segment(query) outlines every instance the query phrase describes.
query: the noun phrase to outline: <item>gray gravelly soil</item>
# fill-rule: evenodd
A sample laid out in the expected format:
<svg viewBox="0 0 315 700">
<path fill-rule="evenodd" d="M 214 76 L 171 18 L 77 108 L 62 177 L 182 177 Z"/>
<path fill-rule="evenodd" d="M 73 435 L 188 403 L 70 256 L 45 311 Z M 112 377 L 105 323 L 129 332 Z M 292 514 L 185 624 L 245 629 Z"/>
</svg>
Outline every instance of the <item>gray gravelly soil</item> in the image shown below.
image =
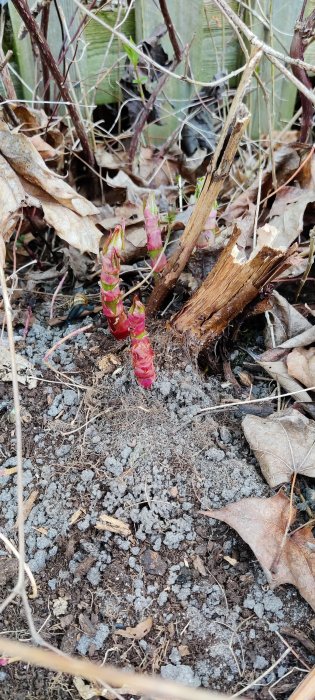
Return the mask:
<svg viewBox="0 0 315 700">
<path fill-rule="evenodd" d="M 17 343 L 17 350 L 27 355 L 42 379 L 34 390 L 21 387 L 24 440 L 24 499 L 39 491 L 25 523 L 27 560 L 35 576 L 40 596 L 31 602 L 34 618 L 44 637 L 67 652 L 160 674 L 165 678 L 179 680 L 187 684 L 234 692 L 261 674 L 282 654 L 286 647 L 277 634 L 287 625 L 305 631 L 313 613 L 292 586 L 271 591 L 255 558 L 236 533 L 222 523 L 200 516 L 199 510 L 221 506 L 244 497 L 271 495 L 240 430 L 240 418 L 229 411 L 195 417 L 199 409 L 234 398 L 230 389 L 221 387 L 221 377 L 204 378 L 192 365 L 190 359 L 158 329 L 154 335 L 158 379 L 151 393 L 140 389 L 133 379 L 127 347 L 115 343 L 103 328 L 73 339 L 53 355 L 54 367 L 68 376 L 55 375 L 43 367 L 43 355 L 68 329 L 50 329 L 38 319 L 28 334 L 26 344 Z M 10 698 L 15 687 L 15 698 L 80 698 L 72 682 L 16 664 L 0 670 L 0 698 Z M 0 476 L 1 530 L 16 544 L 16 476 Z M 12 400 L 10 384 L 1 384 L 5 409 L 0 424 L 2 469 L 15 465 L 15 441 L 10 415 Z M 266 676 L 250 697 L 269 698 L 267 688 L 297 664 L 292 655 Z M 17 605 L 5 612 L 3 628 L 23 639 L 28 637 L 25 619 Z M 132 536 L 126 537 L 98 530 L 95 526 L 102 512 L 130 525 Z M 135 625 L 149 615 L 154 619 L 151 631 L 143 640 L 135 641 L 117 636 L 117 629 Z M 14 566 L 8 567 L 8 554 L 2 545 L 0 554 L 5 563 L 0 581 L 2 597 L 11 589 Z M 275 697 L 288 697 L 289 691 L 301 676 L 289 676 L 274 687 Z M 119 363 L 106 375 L 96 364 L 106 353 L 116 353 Z M 85 387 L 76 389 L 72 381 Z"/>
</svg>

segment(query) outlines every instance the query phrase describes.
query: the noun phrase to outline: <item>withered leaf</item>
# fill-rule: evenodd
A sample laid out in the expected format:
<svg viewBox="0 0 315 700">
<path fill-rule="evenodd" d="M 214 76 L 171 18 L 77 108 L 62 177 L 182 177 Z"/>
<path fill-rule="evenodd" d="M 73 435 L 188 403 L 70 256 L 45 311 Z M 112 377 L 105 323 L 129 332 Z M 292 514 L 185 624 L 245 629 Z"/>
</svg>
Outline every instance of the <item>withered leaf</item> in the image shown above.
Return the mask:
<svg viewBox="0 0 315 700">
<path fill-rule="evenodd" d="M 304 386 L 309 387 L 315 386 L 315 347 L 308 348 L 294 348 L 287 356 L 287 366 L 289 375 L 301 382 Z"/>
<path fill-rule="evenodd" d="M 75 248 L 80 250 L 82 254 L 85 251 L 98 254 L 99 250 L 99 242 L 102 234 L 96 226 L 91 216 L 83 216 L 57 201 L 51 196 L 38 187 L 29 183 L 25 180 L 22 180 L 25 190 L 34 202 L 35 206 L 42 207 L 45 219 L 48 224 L 54 228 L 59 237 Z"/>
<path fill-rule="evenodd" d="M 22 185 L 18 177 L 4 157 L 0 153 L 0 217 L 1 235 L 7 240 L 15 225 L 18 217 L 18 212 L 25 198 L 25 193 Z"/>
<path fill-rule="evenodd" d="M 126 638 L 130 639 L 139 640 L 145 637 L 150 631 L 152 627 L 153 621 L 152 617 L 148 617 L 139 623 L 133 628 L 129 627 L 123 630 L 115 630 L 115 635 L 119 635 Z"/>
<path fill-rule="evenodd" d="M 49 169 L 33 144 L 30 139 L 21 133 L 12 132 L 4 122 L 0 121 L 0 151 L 16 172 L 28 181 L 40 187 L 60 203 L 82 216 L 97 214 L 97 209 L 94 205 L 79 194 L 59 176 Z"/>
<path fill-rule="evenodd" d="M 307 526 L 297 530 L 287 536 L 282 547 L 284 536 L 289 518 L 292 526 L 296 516 L 296 509 L 292 508 L 290 517 L 290 499 L 281 491 L 269 498 L 250 498 L 235 502 L 219 510 L 209 510 L 201 513 L 207 516 L 223 521 L 235 529 L 242 538 L 251 548 L 263 568 L 271 588 L 287 583 L 294 585 L 313 609 L 315 609 L 315 539 L 312 533 L 312 528 Z"/>
<path fill-rule="evenodd" d="M 248 414 L 243 420 L 242 425 L 245 436 L 255 454 L 265 478 L 271 487 L 275 487 L 285 482 L 289 482 L 294 472 L 315 478 L 315 423 L 296 410 L 291 408 L 265 418 Z"/>
<path fill-rule="evenodd" d="M 34 368 L 28 360 L 20 354 L 16 353 L 15 356 L 17 368 L 17 377 L 19 382 L 26 385 L 31 389 L 35 388 L 37 385 L 37 379 L 33 376 Z M 10 351 L 5 347 L 1 346 L 0 359 L 0 380 L 6 382 L 12 382 L 12 368 Z"/>
</svg>

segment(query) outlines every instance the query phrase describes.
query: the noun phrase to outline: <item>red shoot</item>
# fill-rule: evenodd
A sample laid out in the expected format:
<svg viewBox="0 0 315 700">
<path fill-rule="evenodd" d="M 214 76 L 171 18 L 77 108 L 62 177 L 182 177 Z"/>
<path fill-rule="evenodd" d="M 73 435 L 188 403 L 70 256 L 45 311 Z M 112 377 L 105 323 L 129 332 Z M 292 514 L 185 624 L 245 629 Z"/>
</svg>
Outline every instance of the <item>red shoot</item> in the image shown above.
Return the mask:
<svg viewBox="0 0 315 700">
<path fill-rule="evenodd" d="M 131 342 L 131 349 L 132 359 L 135 375 L 140 386 L 147 389 L 150 389 L 156 378 L 156 374 L 153 361 L 154 354 L 148 334 L 145 328 L 145 308 L 137 296 L 135 296 L 128 317 Z"/>
<path fill-rule="evenodd" d="M 144 209 L 144 215 L 145 227 L 147 238 L 147 248 L 150 258 L 150 263 L 156 273 L 161 272 L 167 263 L 167 259 L 163 250 L 163 246 L 161 232 L 159 225 L 159 221 L 158 210 L 155 199 L 155 193 L 151 192 L 148 197 Z"/>
<path fill-rule="evenodd" d="M 120 258 L 124 240 L 124 231 L 121 225 L 115 227 L 104 247 L 102 258 L 101 285 L 101 289 L 102 311 L 106 318 L 111 332 L 117 340 L 125 339 L 129 334 L 129 328 L 127 316 L 123 308 L 122 295 L 120 287 Z"/>
<path fill-rule="evenodd" d="M 214 243 L 215 237 L 214 233 L 216 226 L 216 219 L 217 211 L 215 207 L 210 211 L 210 213 L 204 227 L 199 236 L 196 246 L 197 249 L 205 249 L 210 247 L 210 245 Z"/>
</svg>

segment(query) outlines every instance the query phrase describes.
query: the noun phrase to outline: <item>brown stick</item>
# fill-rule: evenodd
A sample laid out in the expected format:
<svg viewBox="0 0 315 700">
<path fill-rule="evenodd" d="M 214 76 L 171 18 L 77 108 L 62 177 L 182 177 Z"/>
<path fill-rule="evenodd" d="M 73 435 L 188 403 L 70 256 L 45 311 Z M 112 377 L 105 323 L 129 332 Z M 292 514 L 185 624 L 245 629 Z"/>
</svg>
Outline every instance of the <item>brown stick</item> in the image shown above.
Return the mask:
<svg viewBox="0 0 315 700">
<path fill-rule="evenodd" d="M 173 23 L 165 0 L 159 0 L 160 7 L 168 32 L 171 43 L 173 47 L 175 57 L 178 63 L 181 61 L 182 55 L 182 51 L 178 41 Z"/>
<path fill-rule="evenodd" d="M 167 295 L 173 287 L 188 261 L 208 217 L 209 213 L 215 202 L 232 165 L 239 144 L 250 117 L 248 110 L 241 103 L 252 75 L 262 55 L 261 51 L 253 50 L 232 103 L 228 116 L 213 157 L 210 171 L 206 178 L 201 194 L 180 240 L 178 247 L 165 268 L 158 283 L 150 296 L 147 307 L 147 313 L 151 314 L 157 311 Z"/>
<path fill-rule="evenodd" d="M 304 53 L 305 49 L 312 39 L 314 33 L 315 11 L 313 11 L 304 21 L 303 18 L 305 7 L 305 2 L 304 2 L 299 19 L 296 23 L 290 49 L 290 57 L 304 60 Z M 312 126 L 314 107 L 311 101 L 306 95 L 299 91 L 302 110 L 301 127 L 299 138 L 300 142 L 308 142 L 310 135 Z M 292 71 L 295 77 L 301 81 L 306 88 L 312 91 L 312 84 L 305 69 L 298 65 L 292 65 Z"/>
<path fill-rule="evenodd" d="M 139 139 L 149 115 L 152 109 L 159 94 L 160 93 L 169 77 L 167 73 L 164 73 L 160 78 L 154 90 L 151 94 L 149 99 L 144 105 L 140 115 L 137 121 L 135 126 L 135 130 L 130 143 L 129 154 L 129 161 L 132 166 L 135 155 L 136 155 Z M 178 64 L 178 61 L 175 59 L 171 66 L 172 71 Z"/>
<path fill-rule="evenodd" d="M 72 101 L 67 81 L 65 81 L 59 70 L 52 53 L 36 21 L 35 21 L 25 0 L 12 0 L 13 4 L 28 30 L 30 35 L 38 47 L 43 61 L 44 60 L 57 84 L 63 99 L 67 103 L 67 108 L 77 134 L 79 140 L 81 144 L 84 157 L 87 163 L 93 167 L 95 162 L 93 153 L 91 149 L 85 129 L 80 115 Z"/>
<path fill-rule="evenodd" d="M 239 231 L 236 226 L 234 232 L 228 244 L 221 254 L 215 266 L 201 286 L 178 314 L 174 318 L 172 323 L 175 330 L 181 334 L 185 335 L 193 352 L 197 353 L 204 349 L 210 343 L 215 342 L 232 320 L 256 297 L 263 286 L 291 264 L 287 260 L 292 254 L 293 248 L 286 251 L 272 247 L 272 242 L 261 247 L 257 246 L 248 259 L 244 259 L 244 249 L 238 246 Z"/>
<path fill-rule="evenodd" d="M 187 687 L 182 684 L 165 680 L 160 677 L 120 670 L 119 668 L 106 664 L 99 666 L 86 659 L 77 657 L 63 656 L 23 643 L 14 641 L 6 637 L 0 636 L 0 650 L 2 656 L 19 657 L 23 662 L 75 676 L 82 677 L 95 683 L 103 683 L 114 688 L 126 687 L 131 688 L 131 694 L 142 695 L 149 698 L 160 698 L 164 700 L 224 700 L 227 696 L 206 689 Z"/>
<path fill-rule="evenodd" d="M 307 675 L 304 679 L 297 687 L 294 692 L 290 695 L 289 700 L 314 700 L 315 696 L 315 668 L 313 668 Z"/>
<path fill-rule="evenodd" d="M 50 114 L 50 107 L 47 103 L 50 99 L 50 89 L 49 70 L 48 65 L 43 56 L 41 56 L 42 70 L 43 90 L 44 110 L 46 114 Z M 41 30 L 45 41 L 47 41 L 49 20 L 50 10 L 50 3 L 44 5 L 42 10 L 41 21 Z"/>
</svg>

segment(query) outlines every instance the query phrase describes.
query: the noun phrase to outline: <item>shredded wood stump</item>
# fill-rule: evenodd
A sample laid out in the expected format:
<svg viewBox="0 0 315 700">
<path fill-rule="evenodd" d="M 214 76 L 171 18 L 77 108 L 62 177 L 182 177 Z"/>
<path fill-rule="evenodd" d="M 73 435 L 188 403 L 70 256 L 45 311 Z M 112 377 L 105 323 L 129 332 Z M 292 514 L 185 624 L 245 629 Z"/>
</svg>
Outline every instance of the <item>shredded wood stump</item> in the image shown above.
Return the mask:
<svg viewBox="0 0 315 700">
<path fill-rule="evenodd" d="M 273 246 L 273 242 L 276 238 L 277 231 L 274 227 L 266 225 L 261 230 L 264 240 L 263 244 L 258 242 L 257 246 L 247 258 L 244 252 L 244 248 L 238 245 L 239 231 L 236 226 L 227 246 L 222 252 L 214 268 L 200 287 L 179 313 L 175 315 L 172 321 L 172 325 L 177 332 L 185 336 L 191 349 L 198 353 L 211 343 L 215 342 L 234 318 L 242 312 L 249 303 L 253 301 L 263 287 L 274 279 L 292 263 L 290 259 L 297 247 L 293 246 L 287 250 Z"/>
</svg>

